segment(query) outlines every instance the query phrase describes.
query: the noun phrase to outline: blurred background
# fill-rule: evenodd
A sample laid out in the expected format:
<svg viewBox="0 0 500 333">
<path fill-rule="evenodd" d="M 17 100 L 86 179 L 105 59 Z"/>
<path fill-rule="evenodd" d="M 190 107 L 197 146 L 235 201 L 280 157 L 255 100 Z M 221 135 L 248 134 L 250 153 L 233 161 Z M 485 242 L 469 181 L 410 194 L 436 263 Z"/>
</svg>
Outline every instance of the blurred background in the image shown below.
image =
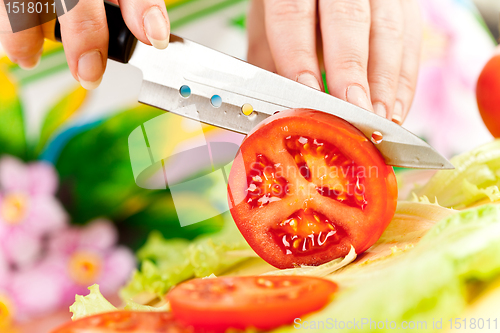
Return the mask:
<svg viewBox="0 0 500 333">
<path fill-rule="evenodd" d="M 130 161 L 128 139 L 133 130 L 165 112 L 137 103 L 142 74 L 135 68 L 110 61 L 101 85 L 96 91 L 85 91 L 75 82 L 68 69 L 61 45 L 47 41 L 40 66 L 32 71 L 24 71 L 7 59 L 0 50 L 0 332 L 45 332 L 70 318 L 68 307 L 74 300 L 75 294 L 88 294 L 87 287 L 98 282 L 104 295 L 119 305 L 118 291 L 127 284 L 145 256 L 136 253 L 145 244 L 150 233 L 164 239 L 181 238 L 191 241 L 200 235 L 220 232 L 231 219 L 226 214 L 217 215 L 217 202 L 225 202 L 225 197 L 210 191 L 193 191 L 176 198 L 176 205 L 213 218 L 181 228 L 170 190 L 145 190 L 136 184 Z M 475 85 L 481 69 L 491 56 L 499 38 L 500 1 L 496 0 L 420 0 L 425 21 L 421 71 L 414 105 L 404 126 L 424 139 L 447 157 L 469 150 L 492 139 L 478 112 L 475 97 Z M 247 56 L 246 25 L 247 0 L 166 0 L 173 33 L 242 59 Z M 200 134 L 199 127 L 195 130 L 191 121 L 173 115 L 164 131 L 166 150 L 174 151 Z M 240 135 L 203 125 L 201 129 L 205 142 L 227 141 L 236 143 L 242 139 Z M 194 175 L 205 174 L 207 170 L 191 170 Z"/>
</svg>

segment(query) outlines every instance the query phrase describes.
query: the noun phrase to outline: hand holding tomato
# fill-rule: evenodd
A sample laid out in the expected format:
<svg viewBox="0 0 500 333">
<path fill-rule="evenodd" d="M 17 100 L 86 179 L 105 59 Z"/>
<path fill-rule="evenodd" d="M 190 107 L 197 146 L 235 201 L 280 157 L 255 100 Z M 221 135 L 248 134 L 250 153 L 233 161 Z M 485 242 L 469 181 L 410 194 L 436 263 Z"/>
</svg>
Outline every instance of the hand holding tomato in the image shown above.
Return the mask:
<svg viewBox="0 0 500 333">
<path fill-rule="evenodd" d="M 478 107 L 481 115 L 485 124 L 493 136 L 500 139 L 500 47 L 498 47 L 496 53 L 485 66 L 478 80 L 476 92 Z"/>
</svg>

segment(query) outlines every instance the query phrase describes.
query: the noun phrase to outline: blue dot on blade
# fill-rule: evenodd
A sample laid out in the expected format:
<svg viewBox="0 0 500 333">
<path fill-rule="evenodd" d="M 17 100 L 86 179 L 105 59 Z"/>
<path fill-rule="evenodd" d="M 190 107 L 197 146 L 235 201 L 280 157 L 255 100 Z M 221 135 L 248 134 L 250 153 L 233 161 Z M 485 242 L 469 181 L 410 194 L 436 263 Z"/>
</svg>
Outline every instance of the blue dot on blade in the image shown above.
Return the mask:
<svg viewBox="0 0 500 333">
<path fill-rule="evenodd" d="M 213 95 L 210 100 L 212 105 L 217 108 L 221 106 L 222 104 L 222 98 L 218 95 Z"/>
<path fill-rule="evenodd" d="M 182 97 L 187 98 L 191 95 L 191 90 L 189 86 L 185 85 L 183 85 L 179 90 L 180 93 Z"/>
</svg>

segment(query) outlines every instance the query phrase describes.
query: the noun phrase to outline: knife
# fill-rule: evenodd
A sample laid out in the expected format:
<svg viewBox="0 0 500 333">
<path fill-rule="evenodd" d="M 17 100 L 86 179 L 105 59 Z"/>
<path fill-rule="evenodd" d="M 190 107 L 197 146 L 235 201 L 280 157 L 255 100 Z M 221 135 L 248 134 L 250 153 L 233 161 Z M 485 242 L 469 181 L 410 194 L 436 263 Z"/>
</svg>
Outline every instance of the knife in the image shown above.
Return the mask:
<svg viewBox="0 0 500 333">
<path fill-rule="evenodd" d="M 332 114 L 345 120 L 357 128 L 376 145 L 388 165 L 411 168 L 430 169 L 454 169 L 453 165 L 433 148 L 417 136 L 402 127 L 387 119 L 325 93 L 247 63 L 243 61 L 175 35 L 171 34 L 169 46 L 164 50 L 158 50 L 137 40 L 128 29 L 117 6 L 105 2 L 109 33 L 109 43 L 108 58 L 123 63 L 128 63 L 140 69 L 143 75 L 143 80 L 139 96 L 139 102 L 208 124 L 240 133 L 246 134 L 263 120 L 277 112 L 295 108 L 309 108 Z M 61 41 L 60 25 L 56 19 L 54 34 L 56 40 Z"/>
</svg>

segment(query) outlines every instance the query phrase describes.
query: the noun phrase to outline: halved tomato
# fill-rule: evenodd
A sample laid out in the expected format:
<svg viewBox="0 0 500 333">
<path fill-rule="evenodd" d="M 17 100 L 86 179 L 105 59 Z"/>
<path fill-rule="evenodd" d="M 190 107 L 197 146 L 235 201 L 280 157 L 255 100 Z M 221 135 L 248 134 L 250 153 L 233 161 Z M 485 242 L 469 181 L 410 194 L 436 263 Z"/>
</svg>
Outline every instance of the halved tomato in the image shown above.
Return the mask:
<svg viewBox="0 0 500 333">
<path fill-rule="evenodd" d="M 231 214 L 240 231 L 254 251 L 267 262 L 278 268 L 291 268 L 298 265 L 319 265 L 348 254 L 351 244 L 359 255 L 376 242 L 393 217 L 397 202 L 397 185 L 393 169 L 386 165 L 383 158 L 375 146 L 357 129 L 342 119 L 326 113 L 305 109 L 295 109 L 281 112 L 265 120 L 245 138 L 235 159 L 229 176 L 228 197 Z"/>
<path fill-rule="evenodd" d="M 194 333 L 193 329 L 185 326 L 174 320 L 170 312 L 145 312 L 123 311 L 116 311 L 90 316 L 68 323 L 52 332 L 53 333 L 110 333 L 114 332 L 127 333 L 132 333 L 136 332 L 145 333 L 167 332 L 172 333 Z"/>
<path fill-rule="evenodd" d="M 292 323 L 294 319 L 313 311 L 319 310 L 328 303 L 332 295 L 337 289 L 337 285 L 329 280 L 311 277 L 297 276 L 250 276 L 246 277 L 222 277 L 211 279 L 196 279 L 181 284 L 172 290 L 167 296 L 175 318 L 188 325 L 205 332 L 224 332 L 227 328 L 245 329 L 251 327 L 262 329 L 271 329 L 286 324 Z"/>
</svg>

